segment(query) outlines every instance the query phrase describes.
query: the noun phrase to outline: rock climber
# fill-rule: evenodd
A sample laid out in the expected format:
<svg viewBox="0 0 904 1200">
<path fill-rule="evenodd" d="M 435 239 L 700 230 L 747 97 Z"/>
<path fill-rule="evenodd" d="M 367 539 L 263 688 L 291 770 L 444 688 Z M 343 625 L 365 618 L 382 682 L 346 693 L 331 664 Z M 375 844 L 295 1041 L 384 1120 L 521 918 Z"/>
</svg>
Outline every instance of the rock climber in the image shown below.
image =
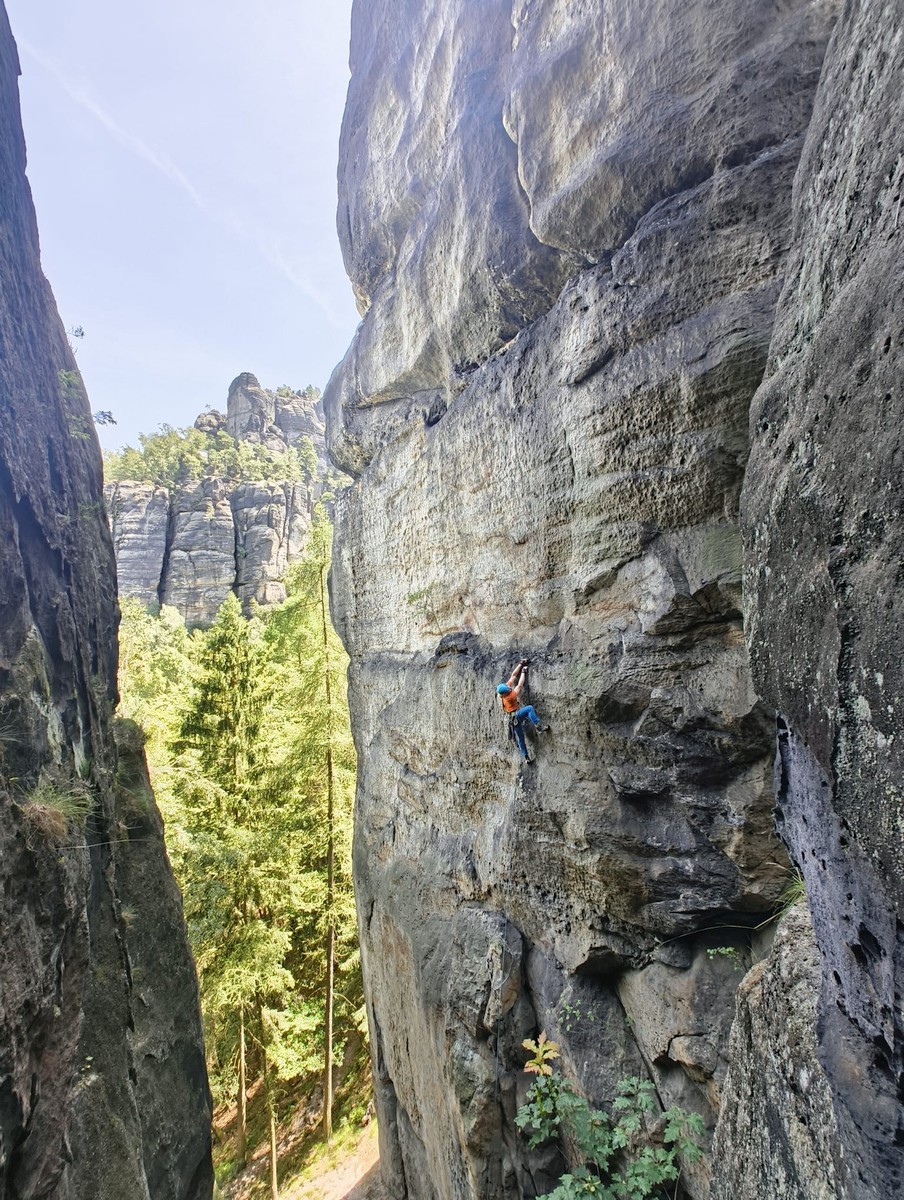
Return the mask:
<svg viewBox="0 0 904 1200">
<path fill-rule="evenodd" d="M 497 686 L 496 690 L 500 697 L 503 709 L 508 716 L 510 732 L 514 738 L 524 761 L 530 762 L 525 736 L 524 723 L 529 721 L 538 732 L 547 732 L 550 727 L 542 724 L 532 704 L 521 704 L 527 679 L 528 660 L 522 659 L 518 663 L 508 681 Z"/>
</svg>

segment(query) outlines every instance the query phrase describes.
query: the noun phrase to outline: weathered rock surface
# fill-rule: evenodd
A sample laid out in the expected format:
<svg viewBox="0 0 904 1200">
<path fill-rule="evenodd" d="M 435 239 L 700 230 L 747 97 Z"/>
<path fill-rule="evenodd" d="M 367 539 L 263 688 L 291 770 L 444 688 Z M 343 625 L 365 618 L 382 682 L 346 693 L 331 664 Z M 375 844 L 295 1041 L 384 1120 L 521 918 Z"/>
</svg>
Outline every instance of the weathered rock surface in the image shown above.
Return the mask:
<svg viewBox="0 0 904 1200">
<path fill-rule="evenodd" d="M 174 490 L 136 482 L 116 482 L 104 488 L 118 571 L 120 595 L 134 596 L 145 604 L 165 604 L 175 607 L 190 625 L 209 625 L 228 593 L 235 592 L 248 609 L 253 599 L 263 606 L 286 600 L 286 567 L 306 549 L 314 503 L 323 487 L 292 482 L 230 485 L 220 479 L 204 479 Z M 321 402 L 307 395 L 281 395 L 263 388 L 251 372 L 244 372 L 230 385 L 226 413 L 202 413 L 193 425 L 204 433 L 228 432 L 230 437 L 284 452 L 310 437 L 320 468 L 326 466 Z"/>
<path fill-rule="evenodd" d="M 369 997 L 385 1179 L 398 1197 L 441 1199 L 533 1195 L 554 1177 L 555 1161 L 528 1153 L 512 1119 L 523 1088 L 521 1039 L 543 1028 L 562 1043 L 565 1069 L 595 1102 L 607 1103 L 621 1075 L 648 1072 L 663 1101 L 697 1109 L 714 1126 L 729 1066 L 736 991 L 788 875 L 772 817 L 773 713 L 757 699 L 743 639 L 738 501 L 748 449 L 749 403 L 763 375 L 791 239 L 791 189 L 837 4 L 673 5 L 469 4 L 461 0 L 354 7 L 351 82 L 341 150 L 339 232 L 365 320 L 325 396 L 331 452 L 358 479 L 340 504 L 332 596 L 335 618 L 351 655 L 351 708 L 360 761 L 355 859 L 362 946 Z M 524 653 L 532 659 L 533 698 L 553 733 L 541 735 L 535 766 L 518 769 L 506 743 L 492 688 Z M 711 1193 L 708 1160 L 684 1177 L 693 1197 Z"/>
<path fill-rule="evenodd" d="M 819 1056 L 831 1085 L 853 1196 L 879 1199 L 904 1192 L 904 1026 L 901 1019 L 904 990 L 904 672 L 904 593 L 901 573 L 904 331 L 900 299 L 904 282 L 902 127 L 904 123 L 904 31 L 899 3 L 847 4 L 830 48 L 795 191 L 795 234 L 786 288 L 780 303 L 766 377 L 752 409 L 752 445 L 744 501 L 752 661 L 758 690 L 779 713 L 778 796 L 784 837 L 806 880 L 822 967 Z"/>
<path fill-rule="evenodd" d="M 162 602 L 176 608 L 189 625 L 201 624 L 212 619 L 232 587 L 236 577 L 236 543 L 232 509 L 227 485 L 219 479 L 207 479 L 180 490 L 174 498 L 170 533 L 160 586 Z"/>
<path fill-rule="evenodd" d="M 159 592 L 168 546 L 170 511 L 170 496 L 167 489 L 150 484 L 123 481 L 107 485 L 103 491 L 113 534 L 119 591 L 123 595 L 134 596 L 148 606 L 159 601 Z"/>
<path fill-rule="evenodd" d="M 230 496 L 236 540 L 236 558 L 235 591 L 246 607 L 253 600 L 264 606 L 281 602 L 287 597 L 283 581 L 288 565 L 303 553 L 310 532 L 312 505 L 311 489 L 300 483 L 265 484 L 244 484 L 234 490 Z"/>
<path fill-rule="evenodd" d="M 161 603 L 175 607 L 190 625 L 208 625 L 226 596 L 233 590 L 248 608 L 252 600 L 262 605 L 282 602 L 287 597 L 283 581 L 288 564 L 304 552 L 310 529 L 314 504 L 322 491 L 321 484 L 305 485 L 297 482 L 229 484 L 219 478 L 207 478 L 173 490 L 137 482 L 111 482 L 104 489 L 115 549 L 120 594 L 139 598 L 146 605 Z M 327 472 L 321 401 L 304 394 L 282 395 L 262 388 L 253 374 L 243 373 L 230 385 L 226 415 L 213 411 L 199 415 L 194 426 L 207 434 L 225 431 L 232 437 L 283 452 L 310 437 L 322 478 Z"/>
<path fill-rule="evenodd" d="M 64 1200 L 203 1200 L 211 1195 L 210 1116 L 196 984 L 182 917 L 139 747 L 117 756 L 110 727 L 116 668 L 116 607 L 113 551 L 103 509 L 100 456 L 87 400 L 40 264 L 18 107 L 16 51 L 4 11 L 0 8 L 0 454 L 0 1158 L 0 1197 Z M 123 808 L 126 785 L 141 801 L 142 819 L 130 820 Z"/>
<path fill-rule="evenodd" d="M 713 1200 L 831 1200 L 862 1195 L 846 1186 L 841 1142 L 828 1082 L 818 1061 L 816 1000 L 819 991 L 820 959 L 806 905 L 798 905 L 781 920 L 770 957 L 756 965 L 743 981 L 737 995 L 737 1015 L 729 1046 L 730 1065 L 714 1147 Z"/>
<path fill-rule="evenodd" d="M 304 436 L 309 437 L 318 451 L 322 451 L 324 439 L 323 410 L 319 401 L 296 393 L 284 395 L 262 388 L 255 376 L 245 371 L 233 381 L 228 391 L 225 428 L 233 438 L 265 445 L 272 449 L 283 451 L 290 445 L 294 445 Z"/>
</svg>

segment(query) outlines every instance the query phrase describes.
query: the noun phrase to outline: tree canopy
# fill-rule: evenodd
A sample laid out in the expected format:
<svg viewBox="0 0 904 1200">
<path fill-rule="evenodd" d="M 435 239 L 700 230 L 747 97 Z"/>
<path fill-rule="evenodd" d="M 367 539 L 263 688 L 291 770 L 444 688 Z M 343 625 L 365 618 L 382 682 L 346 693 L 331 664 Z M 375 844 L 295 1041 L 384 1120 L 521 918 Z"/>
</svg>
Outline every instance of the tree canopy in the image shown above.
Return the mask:
<svg viewBox="0 0 904 1200">
<path fill-rule="evenodd" d="M 104 456 L 105 480 L 146 482 L 169 488 L 183 487 L 207 477 L 219 477 L 233 483 L 254 482 L 313 481 L 317 473 L 317 457 L 310 437 L 301 437 L 297 445 L 282 451 L 244 440 L 236 440 L 223 430 L 211 433 L 192 427 L 180 429 L 164 424 L 156 433 L 139 435 L 139 448 L 127 446 L 120 450 L 106 452 Z"/>
</svg>

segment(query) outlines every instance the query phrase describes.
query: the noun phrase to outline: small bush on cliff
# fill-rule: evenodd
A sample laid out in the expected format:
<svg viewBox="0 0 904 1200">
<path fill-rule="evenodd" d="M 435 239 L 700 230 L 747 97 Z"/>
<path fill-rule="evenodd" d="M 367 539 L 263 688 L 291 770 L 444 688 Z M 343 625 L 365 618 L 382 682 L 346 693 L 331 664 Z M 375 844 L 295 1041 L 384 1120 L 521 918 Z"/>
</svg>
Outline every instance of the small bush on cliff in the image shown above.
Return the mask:
<svg viewBox="0 0 904 1200">
<path fill-rule="evenodd" d="M 802 873 L 799 869 L 795 868 L 789 871 L 789 879 L 779 898 L 779 916 L 783 916 L 798 904 L 806 900 L 806 890 L 805 881 Z"/>
<path fill-rule="evenodd" d="M 92 802 L 91 793 L 81 781 L 61 781 L 48 775 L 42 775 L 38 781 L 23 797 L 21 804 L 23 814 L 31 827 L 50 840 L 61 840 L 66 834 L 70 824 L 83 826 L 91 810 Z"/>
<path fill-rule="evenodd" d="M 620 1080 L 611 1115 L 591 1107 L 551 1065 L 558 1056 L 558 1047 L 541 1033 L 539 1041 L 525 1040 L 524 1047 L 533 1053 L 524 1070 L 537 1076 L 515 1121 L 528 1137 L 531 1148 L 560 1135 L 580 1162 L 560 1178 L 559 1185 L 542 1200 L 575 1200 L 582 1197 L 594 1197 L 598 1200 L 649 1200 L 667 1196 L 664 1185 L 679 1180 L 681 1159 L 692 1163 L 703 1153 L 697 1139 L 704 1129 L 700 1115 L 674 1107 L 658 1115 L 653 1084 L 635 1077 Z"/>
</svg>

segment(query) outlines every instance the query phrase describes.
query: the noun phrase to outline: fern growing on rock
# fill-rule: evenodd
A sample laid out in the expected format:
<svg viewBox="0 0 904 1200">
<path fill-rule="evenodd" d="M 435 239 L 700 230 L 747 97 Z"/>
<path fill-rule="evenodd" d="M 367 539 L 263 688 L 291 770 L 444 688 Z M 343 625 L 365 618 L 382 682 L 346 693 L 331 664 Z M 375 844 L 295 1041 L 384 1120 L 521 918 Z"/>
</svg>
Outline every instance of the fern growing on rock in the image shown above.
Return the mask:
<svg viewBox="0 0 904 1200">
<path fill-rule="evenodd" d="M 558 1187 L 539 1200 L 578 1200 L 587 1196 L 603 1200 L 666 1200 L 665 1185 L 678 1182 L 682 1161 L 693 1162 L 703 1154 L 698 1140 L 704 1129 L 701 1116 L 673 1107 L 659 1114 L 652 1083 L 633 1076 L 620 1080 L 610 1113 L 592 1107 L 552 1065 L 558 1056 L 558 1045 L 541 1034 L 537 1042 L 527 1038 L 522 1045 L 533 1053 L 524 1070 L 537 1076 L 516 1116 L 516 1124 L 527 1135 L 529 1147 L 534 1148 L 560 1135 L 580 1161 L 560 1177 Z"/>
</svg>

